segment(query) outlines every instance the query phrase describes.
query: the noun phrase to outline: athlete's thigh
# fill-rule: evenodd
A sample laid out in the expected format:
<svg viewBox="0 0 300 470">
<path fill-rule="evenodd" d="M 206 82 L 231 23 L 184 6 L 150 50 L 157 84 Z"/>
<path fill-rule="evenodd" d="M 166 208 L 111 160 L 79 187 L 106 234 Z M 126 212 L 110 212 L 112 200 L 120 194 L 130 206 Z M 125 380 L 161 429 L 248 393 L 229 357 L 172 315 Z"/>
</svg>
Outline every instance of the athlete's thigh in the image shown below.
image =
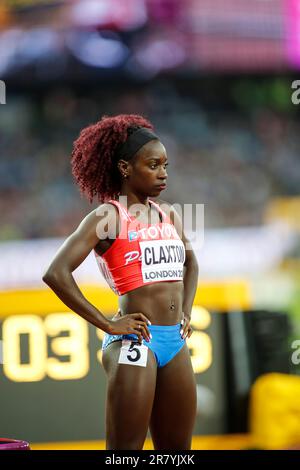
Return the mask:
<svg viewBox="0 0 300 470">
<path fill-rule="evenodd" d="M 150 428 L 155 449 L 190 449 L 192 436 L 196 415 L 196 382 L 187 345 L 185 344 L 178 354 L 165 366 L 158 369 L 155 398 L 152 413 Z"/>
<path fill-rule="evenodd" d="M 112 343 L 103 351 L 102 362 L 107 375 L 106 423 L 107 449 L 141 449 L 143 445 L 148 429 L 155 392 L 156 380 L 156 362 L 154 357 L 152 351 L 146 348 L 147 357 L 145 366 L 119 363 L 120 351 L 122 344 L 121 340 Z M 130 355 L 132 358 L 136 358 L 136 354 L 134 350 Z"/>
</svg>

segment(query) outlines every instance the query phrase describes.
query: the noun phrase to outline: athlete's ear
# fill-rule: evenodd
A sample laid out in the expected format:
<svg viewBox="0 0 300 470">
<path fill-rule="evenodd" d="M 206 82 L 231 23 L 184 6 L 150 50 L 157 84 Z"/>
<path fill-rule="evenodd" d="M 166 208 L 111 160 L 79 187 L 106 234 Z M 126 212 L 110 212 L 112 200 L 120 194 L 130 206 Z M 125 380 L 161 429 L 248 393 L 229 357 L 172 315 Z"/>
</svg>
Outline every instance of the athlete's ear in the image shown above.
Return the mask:
<svg viewBox="0 0 300 470">
<path fill-rule="evenodd" d="M 121 159 L 120 159 L 117 166 L 118 166 L 118 169 L 122 177 L 126 177 L 125 178 L 129 176 L 131 171 L 130 169 L 130 165 L 128 161 Z"/>
</svg>

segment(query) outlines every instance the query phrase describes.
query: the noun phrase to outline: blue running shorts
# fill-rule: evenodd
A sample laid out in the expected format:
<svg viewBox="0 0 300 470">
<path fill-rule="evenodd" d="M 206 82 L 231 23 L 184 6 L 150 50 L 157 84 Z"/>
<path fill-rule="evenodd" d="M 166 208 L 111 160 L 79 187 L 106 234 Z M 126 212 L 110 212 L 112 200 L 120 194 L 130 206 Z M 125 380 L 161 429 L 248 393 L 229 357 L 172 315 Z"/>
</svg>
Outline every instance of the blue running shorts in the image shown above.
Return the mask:
<svg viewBox="0 0 300 470">
<path fill-rule="evenodd" d="M 148 342 L 143 339 L 142 344 L 148 347 L 153 353 L 157 363 L 157 367 L 163 367 L 175 357 L 175 356 L 182 348 L 186 341 L 180 335 L 181 324 L 179 323 L 174 325 L 149 325 L 148 328 L 152 336 L 150 342 Z M 105 350 L 112 342 L 126 340 L 131 340 L 134 342 L 138 342 L 138 338 L 136 334 L 120 335 L 110 335 L 106 333 L 103 340 L 102 346 L 102 350 Z"/>
</svg>

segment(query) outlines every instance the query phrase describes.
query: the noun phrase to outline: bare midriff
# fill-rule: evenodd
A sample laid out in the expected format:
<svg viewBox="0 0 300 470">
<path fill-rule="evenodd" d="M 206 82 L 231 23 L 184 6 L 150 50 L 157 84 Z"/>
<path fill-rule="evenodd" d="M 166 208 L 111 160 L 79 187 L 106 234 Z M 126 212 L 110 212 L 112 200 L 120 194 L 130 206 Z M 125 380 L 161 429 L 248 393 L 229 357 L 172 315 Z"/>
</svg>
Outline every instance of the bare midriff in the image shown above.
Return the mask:
<svg viewBox="0 0 300 470">
<path fill-rule="evenodd" d="M 182 305 L 183 301 L 184 285 L 183 281 L 165 281 L 163 282 L 157 282 L 134 289 L 119 297 L 119 307 L 121 310 L 122 315 L 133 313 L 142 313 L 150 320 L 152 324 L 161 325 L 174 325 L 178 323 L 182 320 Z"/>
</svg>

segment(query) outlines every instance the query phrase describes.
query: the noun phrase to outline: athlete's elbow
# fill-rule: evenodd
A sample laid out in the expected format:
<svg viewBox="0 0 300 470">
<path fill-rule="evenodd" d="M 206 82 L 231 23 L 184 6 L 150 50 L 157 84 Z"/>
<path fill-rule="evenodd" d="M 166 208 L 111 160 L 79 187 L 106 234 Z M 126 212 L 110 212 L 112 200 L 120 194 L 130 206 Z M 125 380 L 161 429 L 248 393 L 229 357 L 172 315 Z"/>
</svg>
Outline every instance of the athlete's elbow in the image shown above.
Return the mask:
<svg viewBox="0 0 300 470">
<path fill-rule="evenodd" d="M 48 268 L 45 272 L 42 277 L 43 282 L 49 286 L 50 287 L 59 283 L 60 275 L 58 271 L 52 268 Z"/>
<path fill-rule="evenodd" d="M 47 271 L 43 274 L 42 279 L 42 280 L 45 284 L 50 285 L 51 281 L 52 277 L 53 279 L 53 274 L 49 271 Z"/>
</svg>

